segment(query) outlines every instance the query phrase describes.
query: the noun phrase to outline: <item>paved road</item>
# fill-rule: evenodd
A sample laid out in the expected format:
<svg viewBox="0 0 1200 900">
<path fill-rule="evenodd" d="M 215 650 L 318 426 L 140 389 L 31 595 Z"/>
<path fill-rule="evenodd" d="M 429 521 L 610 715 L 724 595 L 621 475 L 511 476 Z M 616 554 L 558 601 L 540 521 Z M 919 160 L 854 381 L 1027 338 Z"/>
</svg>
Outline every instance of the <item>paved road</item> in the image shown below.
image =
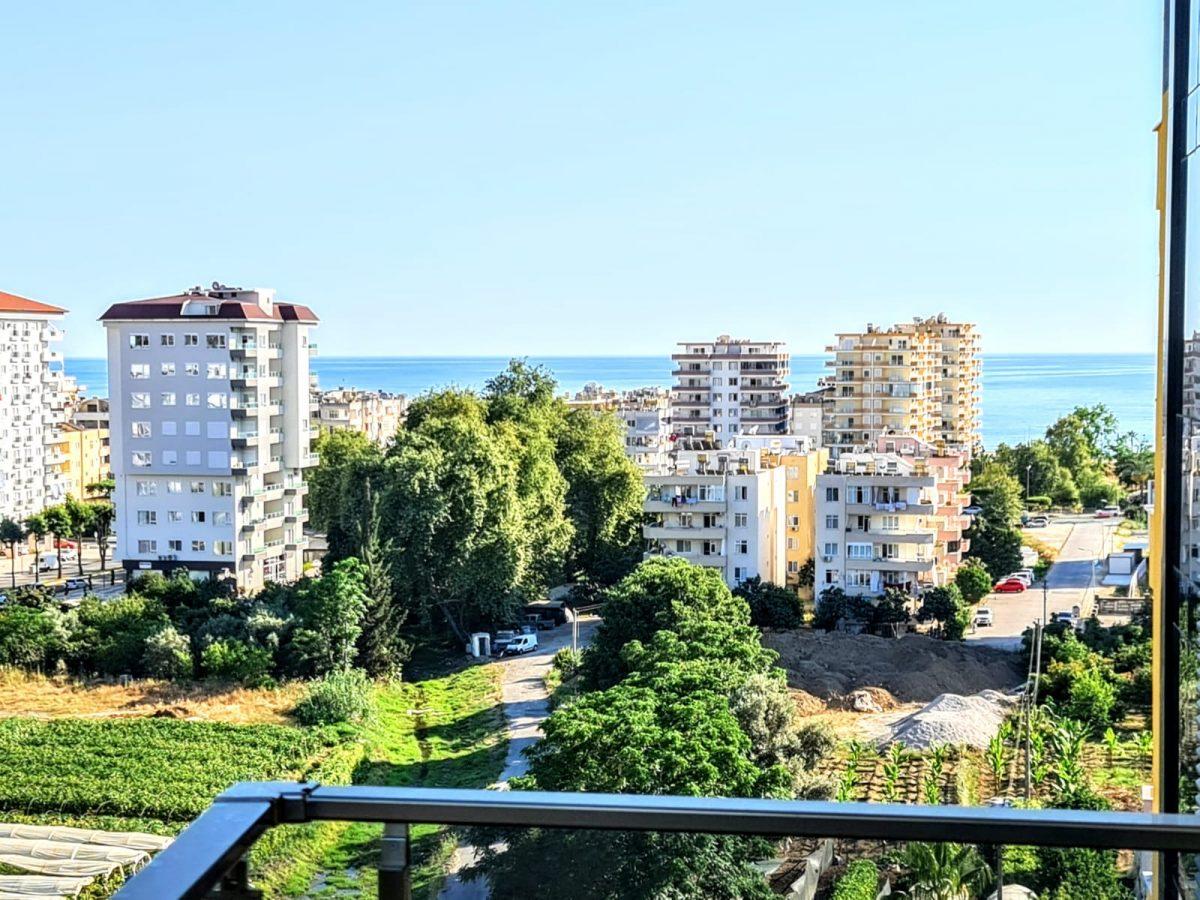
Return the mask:
<svg viewBox="0 0 1200 900">
<path fill-rule="evenodd" d="M 1057 560 L 1048 573 L 1044 592 L 1041 583 L 1020 594 L 991 594 L 979 604 L 992 608 L 995 623 L 992 627 L 979 629 L 968 636 L 968 640 L 1005 649 L 1020 649 L 1022 633 L 1036 620 L 1043 618 L 1043 604 L 1049 615 L 1078 606 L 1084 618 L 1090 614 L 1094 600 L 1094 586 L 1101 576 L 1099 563 L 1112 549 L 1112 532 L 1120 520 L 1075 516 L 1056 519 L 1051 528 L 1066 531 L 1065 535 L 1055 533 L 1049 529 L 1031 531 L 1033 535 L 1053 543 L 1055 537 L 1062 537 L 1062 544 Z"/>
<path fill-rule="evenodd" d="M 539 650 L 525 655 L 500 659 L 487 664 L 501 668 L 503 711 L 507 721 L 508 748 L 505 766 L 494 789 L 506 790 L 508 779 L 524 774 L 529 767 L 523 751 L 541 738 L 541 724 L 550 713 L 548 693 L 545 686 L 545 678 L 550 670 L 555 652 L 572 644 L 572 628 L 568 625 L 539 634 Z M 452 857 L 447 880 L 438 895 L 439 900 L 487 900 L 491 894 L 483 881 L 463 882 L 458 875 L 460 871 L 475 861 L 474 847 L 460 844 Z M 580 648 L 587 646 L 600 620 L 594 616 L 584 616 L 579 620 L 578 635 Z"/>
</svg>

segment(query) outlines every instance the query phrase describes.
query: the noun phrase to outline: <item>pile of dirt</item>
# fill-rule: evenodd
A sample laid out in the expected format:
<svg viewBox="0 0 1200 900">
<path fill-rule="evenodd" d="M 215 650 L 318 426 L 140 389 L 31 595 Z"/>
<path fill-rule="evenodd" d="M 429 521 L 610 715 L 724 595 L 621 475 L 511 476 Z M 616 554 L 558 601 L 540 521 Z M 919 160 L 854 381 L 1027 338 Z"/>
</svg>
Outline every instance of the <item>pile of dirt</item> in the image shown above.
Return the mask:
<svg viewBox="0 0 1200 900">
<path fill-rule="evenodd" d="M 829 708 L 860 712 L 884 712 L 892 710 L 900 705 L 894 696 L 886 689 L 875 686 L 869 686 L 851 691 L 848 695 L 831 697 L 828 704 Z"/>
<path fill-rule="evenodd" d="M 975 694 L 987 689 L 1008 690 L 1022 683 L 1026 674 L 1015 653 L 970 643 L 942 641 L 921 635 L 907 635 L 898 639 L 803 630 L 764 632 L 763 643 L 780 654 L 779 664 L 786 670 L 790 687 L 801 690 L 827 701 L 836 701 L 864 688 L 883 688 L 893 702 L 928 702 L 943 693 Z M 888 708 L 876 698 L 881 708 Z"/>
<path fill-rule="evenodd" d="M 947 693 L 939 696 L 920 710 L 897 723 L 885 743 L 902 742 L 906 747 L 923 750 L 941 745 L 962 746 L 984 749 L 1016 704 L 1016 697 L 991 690 L 986 690 L 981 693 L 969 696 Z"/>
<path fill-rule="evenodd" d="M 815 715 L 826 710 L 826 704 L 820 699 L 805 691 L 793 688 L 790 692 L 798 715 L 805 717 Z"/>
</svg>

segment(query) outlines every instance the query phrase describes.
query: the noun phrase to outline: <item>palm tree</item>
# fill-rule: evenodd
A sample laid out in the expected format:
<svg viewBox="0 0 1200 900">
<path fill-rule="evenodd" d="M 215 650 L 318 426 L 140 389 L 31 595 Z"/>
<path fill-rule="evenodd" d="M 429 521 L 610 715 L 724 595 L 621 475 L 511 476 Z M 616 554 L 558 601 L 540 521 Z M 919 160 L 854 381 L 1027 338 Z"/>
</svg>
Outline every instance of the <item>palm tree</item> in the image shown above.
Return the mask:
<svg viewBox="0 0 1200 900">
<path fill-rule="evenodd" d="M 0 520 L 0 542 L 8 545 L 10 554 L 11 566 L 11 587 L 16 588 L 16 568 L 17 546 L 26 536 L 25 531 L 19 523 L 10 518 L 6 517 Z"/>
<path fill-rule="evenodd" d="M 908 874 L 908 890 L 902 895 L 912 900 L 968 900 L 982 895 L 992 882 L 992 872 L 975 846 L 950 843 L 914 843 L 907 845 L 894 859 Z"/>
</svg>

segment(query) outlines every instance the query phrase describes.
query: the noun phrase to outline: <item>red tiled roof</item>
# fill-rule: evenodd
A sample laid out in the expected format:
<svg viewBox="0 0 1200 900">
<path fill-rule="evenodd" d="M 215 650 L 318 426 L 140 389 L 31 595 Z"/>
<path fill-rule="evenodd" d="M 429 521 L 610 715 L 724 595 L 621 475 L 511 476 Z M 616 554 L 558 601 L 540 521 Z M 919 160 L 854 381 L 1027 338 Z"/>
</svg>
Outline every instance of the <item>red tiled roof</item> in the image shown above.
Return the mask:
<svg viewBox="0 0 1200 900">
<path fill-rule="evenodd" d="M 67 313 L 65 309 L 0 291 L 0 313 L 17 313 L 58 314 Z"/>
<path fill-rule="evenodd" d="M 182 294 L 173 296 L 115 303 L 100 317 L 100 321 L 170 319 L 205 320 L 280 321 L 316 323 L 319 319 L 307 306 L 274 301 L 270 315 L 256 304 L 231 300 L 217 300 L 202 294 Z M 182 316 L 183 305 L 190 300 L 215 301 L 221 305 L 216 316 Z"/>
</svg>

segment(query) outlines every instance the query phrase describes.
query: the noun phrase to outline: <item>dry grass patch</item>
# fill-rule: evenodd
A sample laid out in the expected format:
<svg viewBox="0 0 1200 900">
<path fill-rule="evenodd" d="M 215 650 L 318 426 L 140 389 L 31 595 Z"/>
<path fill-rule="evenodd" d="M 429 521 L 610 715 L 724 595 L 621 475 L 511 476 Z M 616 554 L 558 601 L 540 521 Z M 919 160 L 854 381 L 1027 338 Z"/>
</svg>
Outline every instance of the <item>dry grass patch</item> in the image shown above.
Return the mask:
<svg viewBox="0 0 1200 900">
<path fill-rule="evenodd" d="M 303 684 L 287 684 L 274 689 L 249 689 L 235 685 L 201 682 L 178 683 L 149 680 L 134 681 L 124 685 L 105 680 L 87 680 L 58 676 L 51 677 L 10 669 L 0 669 L 0 717 L 65 718 L 112 718 L 156 716 L 237 724 L 292 724 L 289 714 L 303 692 Z"/>
</svg>

